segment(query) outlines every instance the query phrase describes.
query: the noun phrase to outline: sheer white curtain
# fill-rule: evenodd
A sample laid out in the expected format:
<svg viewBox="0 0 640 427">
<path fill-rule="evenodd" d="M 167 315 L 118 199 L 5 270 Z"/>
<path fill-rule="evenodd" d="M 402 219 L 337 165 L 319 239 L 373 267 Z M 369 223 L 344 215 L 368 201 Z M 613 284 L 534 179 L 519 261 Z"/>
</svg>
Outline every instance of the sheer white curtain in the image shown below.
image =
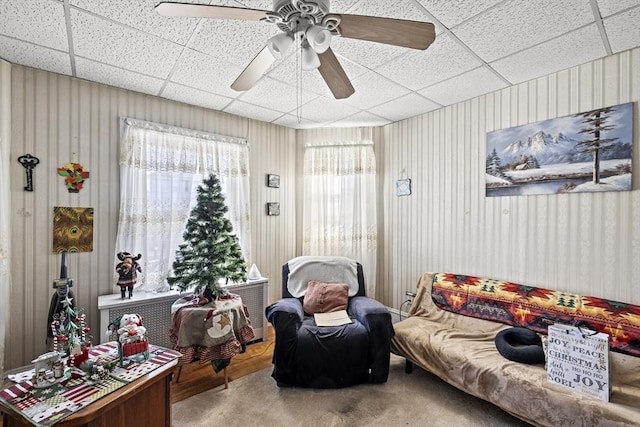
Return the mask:
<svg viewBox="0 0 640 427">
<path fill-rule="evenodd" d="M 120 150 L 120 210 L 115 252 L 125 251 L 135 254 L 142 253 L 141 265 L 142 273 L 138 275 L 139 289 L 151 292 L 165 291 L 169 289 L 165 278 L 170 274 L 176 251 L 183 240 L 182 236 L 187 220 L 196 201 L 197 189 L 204 177 L 215 174 L 220 181 L 228 209 L 227 215 L 239 240 L 246 261 L 250 260 L 251 236 L 250 230 L 249 151 L 248 143 L 242 139 L 157 124 L 134 119 L 124 118 L 122 122 L 122 134 Z"/>
<path fill-rule="evenodd" d="M 362 263 L 367 287 L 367 295 L 375 297 L 377 235 L 376 192 L 376 164 L 372 141 L 357 141 L 349 142 L 311 142 L 306 144 L 304 158 L 303 246 L 303 255 L 332 255 L 349 257 Z"/>
<path fill-rule="evenodd" d="M 6 327 L 9 323 L 9 302 L 11 278 L 10 274 L 11 232 L 10 214 L 11 210 L 10 177 L 11 166 L 10 157 L 11 90 L 11 65 L 7 62 L 0 60 L 0 301 L 6 301 L 0 315 L 0 375 L 5 369 L 5 343 Z M 24 178 L 24 172 L 21 171 L 20 178 Z"/>
</svg>

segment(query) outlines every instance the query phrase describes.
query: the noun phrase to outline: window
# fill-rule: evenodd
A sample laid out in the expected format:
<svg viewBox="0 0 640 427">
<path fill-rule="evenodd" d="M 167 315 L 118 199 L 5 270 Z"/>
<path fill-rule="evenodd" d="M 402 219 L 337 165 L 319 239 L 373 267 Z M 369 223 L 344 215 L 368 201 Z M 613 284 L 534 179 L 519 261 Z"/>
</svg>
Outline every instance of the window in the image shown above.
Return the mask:
<svg viewBox="0 0 640 427">
<path fill-rule="evenodd" d="M 246 140 L 131 119 L 123 117 L 120 153 L 120 209 L 115 252 L 127 251 L 133 254 L 143 254 L 138 262 L 143 270 L 138 276 L 139 289 L 151 292 L 164 291 L 169 289 L 165 279 L 171 272 L 173 262 L 184 231 L 186 222 L 196 201 L 197 189 L 204 177 L 215 174 L 220 181 L 228 209 L 228 217 L 232 224 L 246 260 L 250 260 L 250 235 L 249 148 Z"/>
<path fill-rule="evenodd" d="M 375 296 L 375 282 L 377 239 L 376 164 L 372 141 L 332 145 L 326 144 L 310 144 L 306 146 L 304 158 L 303 248 L 303 255 L 331 255 L 348 257 L 359 261 L 363 266 L 368 295 Z"/>
</svg>

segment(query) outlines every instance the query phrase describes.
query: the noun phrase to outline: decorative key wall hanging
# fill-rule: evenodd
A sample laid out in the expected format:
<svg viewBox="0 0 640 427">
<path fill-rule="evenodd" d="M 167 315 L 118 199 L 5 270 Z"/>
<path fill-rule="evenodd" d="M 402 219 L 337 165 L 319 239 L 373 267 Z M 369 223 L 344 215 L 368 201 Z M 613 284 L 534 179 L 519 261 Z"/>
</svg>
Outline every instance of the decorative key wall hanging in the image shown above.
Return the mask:
<svg viewBox="0 0 640 427">
<path fill-rule="evenodd" d="M 25 154 L 25 155 L 18 157 L 18 162 L 25 168 L 26 176 L 26 186 L 24 187 L 24 191 L 29 191 L 29 192 L 33 191 L 33 169 L 39 164 L 40 160 L 36 157 L 29 154 Z"/>
</svg>

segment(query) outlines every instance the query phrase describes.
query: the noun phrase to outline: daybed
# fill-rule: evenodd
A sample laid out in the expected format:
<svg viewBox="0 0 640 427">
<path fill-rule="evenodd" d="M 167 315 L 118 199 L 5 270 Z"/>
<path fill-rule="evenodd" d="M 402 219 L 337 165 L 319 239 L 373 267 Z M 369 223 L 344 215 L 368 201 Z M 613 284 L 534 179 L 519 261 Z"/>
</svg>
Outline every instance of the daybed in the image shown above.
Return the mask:
<svg viewBox="0 0 640 427">
<path fill-rule="evenodd" d="M 407 359 L 407 373 L 413 363 L 430 372 L 463 391 L 494 404 L 511 414 L 534 425 L 549 426 L 640 426 L 640 322 L 640 307 L 591 297 L 586 297 L 478 277 L 441 273 L 424 273 L 419 281 L 417 291 L 407 318 L 394 325 L 395 333 L 391 345 L 391 352 Z M 611 378 L 610 402 L 604 401 L 568 390 L 548 381 L 544 364 L 531 365 L 508 360 L 497 351 L 494 339 L 499 331 L 515 326 L 528 328 L 540 333 L 551 323 L 569 323 L 578 321 L 587 327 L 611 334 L 609 358 Z"/>
</svg>

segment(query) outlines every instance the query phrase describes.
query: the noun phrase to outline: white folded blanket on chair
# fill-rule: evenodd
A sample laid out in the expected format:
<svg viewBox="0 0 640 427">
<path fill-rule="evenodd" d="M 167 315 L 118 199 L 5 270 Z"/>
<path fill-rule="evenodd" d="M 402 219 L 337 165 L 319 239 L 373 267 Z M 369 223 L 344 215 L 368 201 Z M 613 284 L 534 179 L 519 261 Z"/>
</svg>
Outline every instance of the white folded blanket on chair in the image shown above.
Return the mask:
<svg viewBox="0 0 640 427">
<path fill-rule="evenodd" d="M 289 272 L 287 287 L 290 294 L 297 298 L 304 295 L 306 291 L 308 281 L 313 280 L 329 283 L 346 283 L 349 287 L 349 296 L 353 296 L 357 294 L 359 287 L 357 275 L 357 262 L 351 259 L 345 257 L 325 256 L 303 256 L 292 259 L 288 262 Z"/>
</svg>

